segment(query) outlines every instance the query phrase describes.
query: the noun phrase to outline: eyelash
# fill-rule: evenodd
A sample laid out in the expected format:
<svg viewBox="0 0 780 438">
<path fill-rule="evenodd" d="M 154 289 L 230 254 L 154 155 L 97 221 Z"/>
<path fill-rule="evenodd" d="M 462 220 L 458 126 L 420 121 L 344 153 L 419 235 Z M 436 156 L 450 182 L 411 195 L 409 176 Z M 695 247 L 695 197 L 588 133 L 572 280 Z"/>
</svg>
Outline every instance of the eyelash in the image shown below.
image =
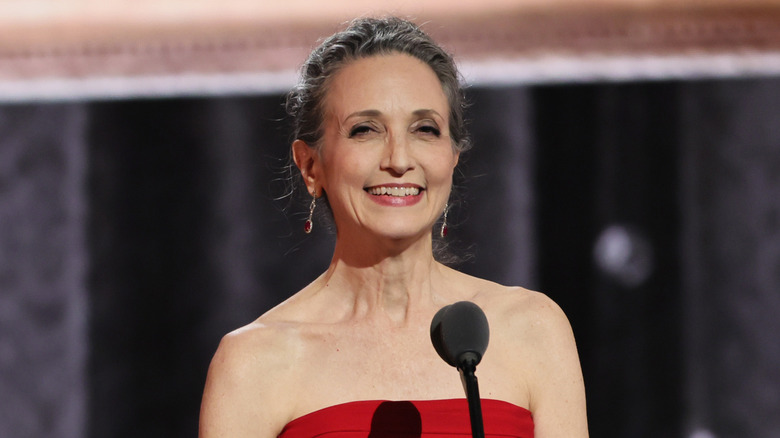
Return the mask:
<svg viewBox="0 0 780 438">
<path fill-rule="evenodd" d="M 417 128 L 417 131 L 420 131 L 427 134 L 431 134 L 437 137 L 441 137 L 441 132 L 437 127 L 428 125 L 424 125 Z"/>
<path fill-rule="evenodd" d="M 352 128 L 349 133 L 349 137 L 351 138 L 360 135 L 366 134 L 371 131 L 374 130 L 372 127 L 365 125 L 360 125 Z"/>
<path fill-rule="evenodd" d="M 352 138 L 356 136 L 363 135 L 367 134 L 372 131 L 377 131 L 373 127 L 366 125 L 359 125 L 352 128 L 349 133 L 349 137 Z M 423 134 L 429 134 L 437 137 L 441 137 L 441 131 L 437 127 L 429 125 L 421 125 L 415 129 L 416 132 L 420 132 Z"/>
</svg>

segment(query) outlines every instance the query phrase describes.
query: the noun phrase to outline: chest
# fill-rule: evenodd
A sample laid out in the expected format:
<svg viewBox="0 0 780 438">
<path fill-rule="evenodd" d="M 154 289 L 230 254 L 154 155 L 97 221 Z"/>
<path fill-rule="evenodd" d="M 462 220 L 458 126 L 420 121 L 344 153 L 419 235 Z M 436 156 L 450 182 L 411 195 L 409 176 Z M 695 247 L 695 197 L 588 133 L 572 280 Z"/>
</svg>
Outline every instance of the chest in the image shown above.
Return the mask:
<svg viewBox="0 0 780 438">
<path fill-rule="evenodd" d="M 382 334 L 356 333 L 323 338 L 308 346 L 303 363 L 299 364 L 301 378 L 311 396 L 322 399 L 324 405 L 353 400 L 411 400 L 463 398 L 464 392 L 458 371 L 443 361 L 434 350 L 427 332 Z M 489 353 L 478 367 L 477 374 L 483 396 L 517 400 L 516 385 L 506 383 L 522 381 L 521 376 L 512 375 L 511 371 L 497 360 L 492 360 Z"/>
<path fill-rule="evenodd" d="M 446 378 L 440 379 L 452 369 L 438 357 L 425 333 L 407 332 L 380 334 L 359 331 L 354 333 L 344 333 L 339 336 L 327 336 L 307 348 L 306 356 L 310 358 L 309 363 L 325 375 L 319 376 L 308 371 L 307 375 L 316 387 L 348 387 L 357 392 L 363 390 L 377 392 L 408 392 L 415 389 L 419 391 L 444 382 Z"/>
</svg>

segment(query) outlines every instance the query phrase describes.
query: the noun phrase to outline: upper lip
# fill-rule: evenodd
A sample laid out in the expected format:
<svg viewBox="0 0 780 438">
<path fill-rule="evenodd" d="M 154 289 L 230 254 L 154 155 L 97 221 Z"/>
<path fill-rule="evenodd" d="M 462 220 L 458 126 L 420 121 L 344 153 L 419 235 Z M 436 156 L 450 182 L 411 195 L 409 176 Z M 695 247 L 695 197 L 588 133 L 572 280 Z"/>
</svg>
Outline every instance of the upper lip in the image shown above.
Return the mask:
<svg viewBox="0 0 780 438">
<path fill-rule="evenodd" d="M 366 190 L 373 188 L 385 187 L 390 188 L 396 187 L 401 188 L 417 188 L 423 190 L 424 188 L 418 184 L 410 183 L 385 183 L 381 184 L 373 185 L 363 188 Z"/>
</svg>

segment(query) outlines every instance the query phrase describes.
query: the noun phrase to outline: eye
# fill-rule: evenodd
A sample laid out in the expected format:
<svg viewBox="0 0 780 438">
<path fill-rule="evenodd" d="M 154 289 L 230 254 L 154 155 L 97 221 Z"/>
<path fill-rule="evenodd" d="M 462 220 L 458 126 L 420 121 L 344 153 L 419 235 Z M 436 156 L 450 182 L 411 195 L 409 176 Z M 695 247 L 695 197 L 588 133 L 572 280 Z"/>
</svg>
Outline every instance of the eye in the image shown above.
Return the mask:
<svg viewBox="0 0 780 438">
<path fill-rule="evenodd" d="M 353 127 L 349 132 L 349 138 L 364 137 L 374 132 L 377 132 L 377 129 L 370 125 L 366 124 L 362 124 Z"/>
<path fill-rule="evenodd" d="M 417 132 L 424 135 L 428 135 L 437 137 L 441 137 L 441 130 L 435 125 L 431 123 L 425 123 L 418 126 L 415 130 Z"/>
</svg>

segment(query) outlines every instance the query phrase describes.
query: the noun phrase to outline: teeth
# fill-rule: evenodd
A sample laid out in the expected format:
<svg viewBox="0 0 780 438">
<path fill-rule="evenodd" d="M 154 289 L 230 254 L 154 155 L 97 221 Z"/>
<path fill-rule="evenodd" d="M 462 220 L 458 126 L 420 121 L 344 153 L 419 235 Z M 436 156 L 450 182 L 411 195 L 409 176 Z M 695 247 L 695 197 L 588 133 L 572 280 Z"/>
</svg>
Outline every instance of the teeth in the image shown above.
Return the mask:
<svg viewBox="0 0 780 438">
<path fill-rule="evenodd" d="M 414 196 L 419 195 L 420 189 L 415 187 L 373 187 L 368 190 L 372 195 L 384 195 L 400 197 L 405 196 Z"/>
</svg>

